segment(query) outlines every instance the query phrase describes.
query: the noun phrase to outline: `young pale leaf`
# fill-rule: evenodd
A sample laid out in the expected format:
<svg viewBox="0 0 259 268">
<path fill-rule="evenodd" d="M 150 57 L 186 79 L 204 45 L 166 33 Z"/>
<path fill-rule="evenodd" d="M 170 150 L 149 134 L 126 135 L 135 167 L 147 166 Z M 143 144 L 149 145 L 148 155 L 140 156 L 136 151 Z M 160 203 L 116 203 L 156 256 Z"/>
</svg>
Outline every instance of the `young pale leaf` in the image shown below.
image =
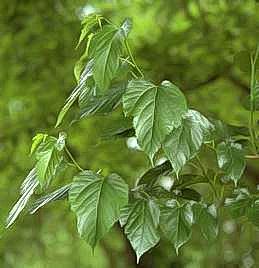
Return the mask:
<svg viewBox="0 0 259 268">
<path fill-rule="evenodd" d="M 29 173 L 25 180 L 24 181 L 21 187 L 21 196 L 9 213 L 8 217 L 6 221 L 6 228 L 9 228 L 14 222 L 17 218 L 28 202 L 30 198 L 34 192 L 39 183 L 36 172 L 35 168 L 33 168 Z"/>
<path fill-rule="evenodd" d="M 160 237 L 159 238 L 158 227 L 159 223 L 160 211 L 159 207 L 154 201 L 150 200 L 139 199 L 130 204 L 126 207 L 122 209 L 120 220 L 121 225 L 124 226 L 124 230 L 126 235 L 130 242 L 133 248 L 136 253 L 138 263 L 141 256 L 147 251 L 156 245 L 159 241 Z"/>
<path fill-rule="evenodd" d="M 81 32 L 78 43 L 76 47 L 76 50 L 79 47 L 82 42 L 87 36 L 94 28 L 97 24 L 98 26 L 99 21 L 103 19 L 104 18 L 100 15 L 96 14 L 91 14 L 87 16 L 82 20 L 82 27 Z"/>
<path fill-rule="evenodd" d="M 119 218 L 120 214 L 120 209 L 128 203 L 128 186 L 118 175 L 112 174 L 107 177 L 104 177 L 91 171 L 82 171 L 79 175 L 75 176 L 69 192 L 69 201 L 72 211 L 74 211 L 77 217 L 77 226 L 80 236 L 84 238 L 93 249 L 96 245 L 96 244 L 110 229 Z"/>
<path fill-rule="evenodd" d="M 199 227 L 203 236 L 209 241 L 211 241 L 215 240 L 218 234 L 218 229 L 217 212 L 216 208 L 214 204 L 209 206 L 208 206 L 204 204 L 197 203 L 193 205 L 193 207 L 195 222 Z"/>
<path fill-rule="evenodd" d="M 117 28 L 117 27 L 111 25 L 107 25 L 103 27 L 103 29 L 94 36 L 90 46 L 89 53 L 89 57 L 94 59 L 93 77 L 96 83 L 101 92 L 105 92 L 109 87 L 111 82 L 114 78 L 120 65 L 120 57 L 123 56 L 123 48 L 125 39 L 128 34 L 130 29 L 128 21 L 126 20 L 121 27 Z"/>
<path fill-rule="evenodd" d="M 37 160 L 35 168 L 36 168 L 37 176 L 40 183 L 42 187 L 47 186 L 48 186 L 53 177 L 57 174 L 58 169 L 61 165 L 64 159 L 62 152 L 62 149 L 65 147 L 60 147 L 59 140 L 53 137 L 49 136 L 38 147 L 35 153 L 35 156 Z"/>
<path fill-rule="evenodd" d="M 39 133 L 37 135 L 36 133 L 36 137 L 35 135 L 32 140 L 32 144 L 30 154 L 33 154 L 36 150 L 40 144 L 40 143 L 44 141 L 48 135 L 47 134 Z"/>
<path fill-rule="evenodd" d="M 227 181 L 232 180 L 236 186 L 242 175 L 244 171 L 245 167 L 245 159 L 241 144 L 230 142 L 223 142 L 219 144 L 218 145 L 216 149 L 217 153 L 218 166 L 223 170 L 225 174 L 223 178 L 223 180 Z"/>
<path fill-rule="evenodd" d="M 163 149 L 166 155 L 170 161 L 174 170 L 178 176 L 179 172 L 186 162 L 195 156 L 199 150 L 202 144 L 205 142 L 214 126 L 202 115 L 198 112 L 194 110 L 189 110 L 187 114 L 185 114 L 182 124 L 178 128 L 174 129 L 166 139 L 163 145 Z"/>
<path fill-rule="evenodd" d="M 67 194 L 71 186 L 71 184 L 69 184 L 64 186 L 60 188 L 59 188 L 53 192 L 48 194 L 44 196 L 43 196 L 34 202 L 29 210 L 30 215 L 31 214 L 33 214 L 37 211 L 42 207 L 51 202 L 64 198 Z"/>
<path fill-rule="evenodd" d="M 70 108 L 79 96 L 84 89 L 87 88 L 87 90 L 89 90 L 87 87 L 87 80 L 92 76 L 93 66 L 93 62 L 92 60 L 88 62 L 83 72 L 80 77 L 79 82 L 65 102 L 64 106 L 63 107 L 59 113 L 58 118 L 56 123 L 56 127 L 60 125 L 64 117 Z"/>
<path fill-rule="evenodd" d="M 179 251 L 179 248 L 183 245 L 190 239 L 191 235 L 192 229 L 191 229 L 193 221 L 193 214 L 191 206 L 187 203 L 183 205 L 179 205 L 173 200 L 166 207 L 161 208 L 161 216 L 160 225 L 162 230 L 164 234 L 174 245 L 177 255 Z"/>
<path fill-rule="evenodd" d="M 126 116 L 133 116 L 134 118 L 133 122 L 139 144 L 142 148 L 149 156 L 152 161 L 155 154 L 159 149 L 166 136 L 175 128 L 179 127 L 182 121 L 182 117 L 187 111 L 187 104 L 184 96 L 180 90 L 174 85 L 168 81 L 164 81 L 161 85 L 157 86 L 150 82 L 142 80 L 131 80 L 129 83 L 123 98 L 123 106 Z"/>
</svg>

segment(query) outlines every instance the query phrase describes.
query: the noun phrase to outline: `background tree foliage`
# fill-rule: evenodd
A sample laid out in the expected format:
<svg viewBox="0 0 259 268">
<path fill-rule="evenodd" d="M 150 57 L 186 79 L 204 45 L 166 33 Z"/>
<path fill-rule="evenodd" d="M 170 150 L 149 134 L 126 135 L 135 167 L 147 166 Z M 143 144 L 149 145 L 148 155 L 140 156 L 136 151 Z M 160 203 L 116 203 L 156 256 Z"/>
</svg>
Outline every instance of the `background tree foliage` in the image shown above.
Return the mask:
<svg viewBox="0 0 259 268">
<path fill-rule="evenodd" d="M 157 83 L 164 79 L 172 81 L 183 90 L 191 106 L 209 117 L 216 117 L 228 123 L 243 125 L 247 123 L 248 113 L 242 106 L 249 92 L 249 59 L 246 51 L 254 50 L 258 42 L 259 20 L 259 6 L 254 0 L 240 1 L 185 0 L 135 1 L 13 1 L 2 0 L 0 4 L 0 32 L 1 36 L 0 51 L 1 70 L 0 75 L 0 187 L 1 209 L 0 218 L 3 226 L 10 207 L 16 198 L 20 184 L 30 165 L 29 146 L 32 137 L 37 133 L 52 129 L 50 134 L 58 134 L 54 128 L 57 112 L 76 83 L 73 77 L 73 66 L 83 51 L 76 51 L 75 47 L 80 33 L 80 18 L 91 12 L 98 12 L 109 18 L 119 25 L 125 16 L 132 18 L 134 23 L 130 43 L 138 60 L 148 77 Z M 91 250 L 75 231 L 75 219 L 68 211 L 68 205 L 61 201 L 41 210 L 35 217 L 26 216 L 20 219 L 11 231 L 3 232 L 0 241 L 0 263 L 2 267 L 135 267 L 135 257 L 129 245 L 118 228 L 112 231 L 97 247 L 93 257 Z M 190 242 L 182 250 L 180 256 L 176 257 L 173 247 L 165 241 L 160 241 L 160 245 L 145 255 L 138 267 L 256 267 L 259 262 L 259 234 L 255 227 L 245 220 L 233 220 L 232 215 L 225 214 L 220 224 L 219 239 L 214 242 L 201 241 L 199 236 L 194 234 Z M 99 139 L 105 129 L 112 129 L 113 125 L 100 116 L 78 122 L 73 128 L 67 128 L 70 138 L 71 150 L 82 165 L 94 170 L 104 168 L 107 173 L 117 172 L 130 184 L 145 171 L 148 164 L 148 158 L 132 148 L 134 141 L 128 141 L 129 147 L 124 141 L 118 140 L 111 142 Z M 256 161 L 248 161 L 242 184 L 251 186 L 254 190 L 258 182 L 258 166 Z M 120 115 L 114 113 L 112 123 L 117 124 Z M 209 189 L 203 188 L 204 194 L 210 194 Z M 77 112 L 69 114 L 72 120 Z M 67 179 L 61 176 L 57 183 Z"/>
</svg>

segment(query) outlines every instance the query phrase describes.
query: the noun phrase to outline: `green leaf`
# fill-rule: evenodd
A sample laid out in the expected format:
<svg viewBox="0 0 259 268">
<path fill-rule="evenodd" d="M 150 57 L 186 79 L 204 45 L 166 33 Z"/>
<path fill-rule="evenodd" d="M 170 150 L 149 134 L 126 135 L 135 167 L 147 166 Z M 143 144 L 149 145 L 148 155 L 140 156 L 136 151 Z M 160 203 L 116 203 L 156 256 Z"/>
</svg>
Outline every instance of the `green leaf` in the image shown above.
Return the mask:
<svg viewBox="0 0 259 268">
<path fill-rule="evenodd" d="M 231 142 L 223 142 L 219 144 L 218 144 L 216 149 L 217 153 L 218 166 L 223 170 L 225 174 L 222 179 L 227 181 L 232 180 L 236 186 L 242 175 L 244 171 L 245 167 L 245 162 L 244 153 L 240 144 Z"/>
<path fill-rule="evenodd" d="M 171 200 L 171 202 L 168 202 L 166 206 L 161 209 L 161 216 L 160 225 L 165 237 L 167 237 L 172 244 L 173 242 L 177 255 L 179 251 L 179 248 L 189 241 L 191 237 L 193 218 L 193 214 L 191 206 L 187 203 L 183 205 L 179 205 L 175 200 Z"/>
<path fill-rule="evenodd" d="M 83 72 L 80 77 L 79 83 L 78 84 L 72 92 L 70 96 L 67 98 L 63 107 L 59 113 L 58 117 L 55 128 L 56 127 L 60 125 L 64 117 L 70 108 L 82 92 L 86 87 L 88 91 L 89 90 L 87 87 L 87 81 L 91 76 L 92 78 L 93 62 L 92 60 L 88 62 Z"/>
<path fill-rule="evenodd" d="M 250 205 L 249 207 L 248 205 L 246 212 L 248 220 L 254 224 L 255 226 L 259 227 L 259 200 L 257 199 L 258 200 L 254 200 Z"/>
<path fill-rule="evenodd" d="M 189 110 L 185 115 L 181 125 L 178 128 L 174 129 L 166 139 L 163 145 L 163 149 L 166 155 L 170 161 L 174 170 L 178 176 L 180 171 L 187 161 L 193 158 L 198 152 L 201 146 L 208 138 L 213 126 L 205 117 L 198 112 L 193 110 Z"/>
<path fill-rule="evenodd" d="M 42 207 L 49 203 L 63 198 L 66 197 L 69 190 L 71 186 L 71 184 L 69 184 L 59 188 L 53 192 L 50 193 L 41 197 L 34 202 L 30 208 L 29 211 L 30 214 L 34 214 L 36 212 Z"/>
<path fill-rule="evenodd" d="M 158 227 L 159 223 L 160 211 L 159 207 L 153 200 L 149 200 L 139 199 L 130 204 L 126 207 L 122 209 L 120 220 L 121 226 L 124 226 L 124 231 L 131 244 L 133 248 L 136 253 L 138 263 L 141 256 L 147 251 L 156 245 L 159 241 L 160 237 L 159 238 Z"/>
<path fill-rule="evenodd" d="M 200 193 L 195 190 L 191 188 L 184 188 L 180 190 L 180 195 L 178 195 L 182 198 L 189 200 L 193 200 L 197 202 L 199 202 L 200 201 L 202 196 L 201 195 Z"/>
<path fill-rule="evenodd" d="M 126 89 L 121 86 L 108 90 L 107 93 L 101 96 L 88 96 L 85 98 L 81 98 L 80 104 L 80 118 L 84 118 L 93 115 L 104 115 L 109 113 L 116 109 L 121 102 L 121 99 L 123 94 L 125 90 Z"/>
<path fill-rule="evenodd" d="M 125 126 L 126 127 L 122 127 L 106 131 L 102 136 L 103 141 L 104 140 L 115 139 L 123 138 L 127 138 L 135 136 L 135 132 L 134 128 Z"/>
<path fill-rule="evenodd" d="M 35 135 L 32 140 L 32 144 L 30 154 L 32 155 L 36 150 L 40 144 L 40 143 L 44 141 L 48 135 L 47 134 L 39 133 Z"/>
<path fill-rule="evenodd" d="M 234 194 L 235 196 L 230 198 L 226 198 L 225 201 L 225 206 L 234 218 L 238 218 L 246 215 L 247 208 L 251 206 L 252 202 L 252 199 L 250 194 L 247 189 L 243 188 L 242 188 L 234 190 Z"/>
<path fill-rule="evenodd" d="M 179 127 L 181 123 L 183 115 L 187 112 L 187 106 L 185 98 L 181 91 L 174 85 L 168 81 L 164 81 L 161 85 L 157 86 L 150 82 L 142 80 L 131 80 L 129 83 L 123 98 L 123 105 L 126 116 L 133 116 L 134 118 L 133 123 L 138 141 L 143 150 L 148 154 L 151 160 L 152 160 L 155 154 L 159 149 L 166 136 L 175 128 Z"/>
<path fill-rule="evenodd" d="M 35 168 L 33 168 L 29 173 L 25 180 L 24 181 L 21 187 L 21 196 L 9 213 L 8 217 L 6 221 L 6 228 L 9 228 L 15 221 L 24 208 L 28 202 L 30 198 L 33 194 L 35 190 L 39 183 L 38 179 L 37 178 L 37 174 Z"/>
<path fill-rule="evenodd" d="M 81 32 L 78 43 L 76 47 L 76 50 L 79 47 L 82 42 L 87 36 L 103 18 L 101 15 L 95 14 L 91 14 L 87 16 L 82 20 L 82 27 Z"/>
<path fill-rule="evenodd" d="M 168 160 L 163 163 L 148 170 L 142 175 L 138 181 L 138 185 L 144 184 L 151 185 L 157 180 L 158 176 L 159 176 L 163 174 L 172 170 L 172 165 L 171 167 L 170 160 L 169 162 Z"/>
<path fill-rule="evenodd" d="M 241 189 L 236 189 L 234 192 L 234 197 L 228 198 L 226 198 L 225 202 L 225 206 L 234 218 L 245 217 L 245 218 L 256 226 L 259 226 L 259 202 L 258 195 L 253 195 L 245 188 L 239 188 Z"/>
<path fill-rule="evenodd" d="M 120 28 L 111 25 L 107 25 L 93 37 L 89 50 L 89 57 L 94 59 L 93 77 L 96 83 L 101 92 L 105 92 L 109 87 L 111 82 L 115 77 L 120 65 L 120 57 L 123 56 L 123 48 L 125 39 L 129 32 L 129 22 L 125 21 Z"/>
<path fill-rule="evenodd" d="M 64 147 L 63 141 L 61 142 L 63 145 L 60 145 L 60 140 L 50 136 L 48 136 L 38 147 L 35 153 L 35 156 L 37 161 L 35 166 L 38 177 L 38 179 L 42 187 L 48 186 L 53 177 L 55 177 L 57 173 L 58 169 L 61 165 L 64 159 L 64 157 L 62 151 Z M 61 136 L 61 139 L 64 139 L 64 136 Z"/>
<path fill-rule="evenodd" d="M 215 128 L 214 135 L 214 139 L 217 141 L 227 140 L 230 139 L 235 139 L 243 138 L 247 139 L 249 136 L 249 130 L 248 128 L 243 126 L 239 126 L 227 124 L 219 120 L 211 119 L 212 122 Z"/>
<path fill-rule="evenodd" d="M 203 236 L 209 241 L 211 241 L 215 240 L 218 234 L 218 229 L 217 212 L 216 208 L 214 204 L 208 206 L 204 204 L 197 203 L 193 205 L 193 209 L 195 217 L 195 222 L 199 227 Z"/>
<path fill-rule="evenodd" d="M 94 248 L 96 244 L 110 229 L 119 218 L 120 214 L 120 209 L 128 203 L 128 186 L 118 175 L 112 174 L 107 177 L 104 177 L 91 171 L 82 171 L 79 175 L 75 176 L 71 187 L 69 191 L 69 201 L 72 211 L 77 215 L 77 226 L 79 234 Z"/>
</svg>

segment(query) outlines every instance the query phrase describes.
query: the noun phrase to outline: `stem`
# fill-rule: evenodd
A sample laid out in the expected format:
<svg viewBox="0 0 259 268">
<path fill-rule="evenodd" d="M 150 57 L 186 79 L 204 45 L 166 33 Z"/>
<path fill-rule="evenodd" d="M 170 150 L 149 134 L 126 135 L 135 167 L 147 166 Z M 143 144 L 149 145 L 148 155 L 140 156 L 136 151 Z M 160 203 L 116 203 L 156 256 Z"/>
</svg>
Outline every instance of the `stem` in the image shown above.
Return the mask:
<svg viewBox="0 0 259 268">
<path fill-rule="evenodd" d="M 251 139 L 251 142 L 252 148 L 255 154 L 257 153 L 257 149 L 256 140 L 257 139 L 255 131 L 255 127 L 254 108 L 254 96 L 255 78 L 255 74 L 256 70 L 255 66 L 258 55 L 258 46 L 256 52 L 254 59 L 252 55 L 250 57 L 251 67 L 251 71 L 250 90 L 250 110 L 249 127 L 249 131 Z"/>
<path fill-rule="evenodd" d="M 125 42 L 126 48 L 132 62 L 133 62 L 134 66 L 141 76 L 142 77 L 144 77 L 144 75 L 138 66 L 133 56 L 129 45 L 127 40 L 125 40 Z"/>
<path fill-rule="evenodd" d="M 65 145 L 65 150 L 67 154 L 73 163 L 77 168 L 78 170 L 83 171 L 84 169 L 80 167 L 80 166 L 74 158 L 72 154 L 70 152 L 66 146 Z"/>
</svg>

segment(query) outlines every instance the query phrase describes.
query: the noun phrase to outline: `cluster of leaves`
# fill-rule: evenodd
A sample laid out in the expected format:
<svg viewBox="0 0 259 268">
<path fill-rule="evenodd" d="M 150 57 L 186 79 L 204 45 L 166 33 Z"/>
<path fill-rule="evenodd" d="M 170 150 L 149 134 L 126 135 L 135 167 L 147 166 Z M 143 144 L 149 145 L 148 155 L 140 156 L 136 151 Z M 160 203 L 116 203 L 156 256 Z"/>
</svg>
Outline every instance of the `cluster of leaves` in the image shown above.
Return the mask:
<svg viewBox="0 0 259 268">
<path fill-rule="evenodd" d="M 53 179 L 63 170 L 71 167 L 77 169 L 72 182 L 59 188 L 35 201 L 28 210 L 32 214 L 49 202 L 67 197 L 71 207 L 77 218 L 77 228 L 80 235 L 94 248 L 99 241 L 118 220 L 137 255 L 137 261 L 148 250 L 157 245 L 162 235 L 174 245 L 177 253 L 180 247 L 190 240 L 193 226 L 197 224 L 203 237 L 210 241 L 217 237 L 219 208 L 225 199 L 224 188 L 228 186 L 232 189 L 238 186 L 246 165 L 246 153 L 253 152 L 248 157 L 257 157 L 257 140 L 254 124 L 254 112 L 257 106 L 259 88 L 255 78 L 256 61 L 259 49 L 251 58 L 252 68 L 250 103 L 250 119 L 249 128 L 231 126 L 214 119 L 209 119 L 197 111 L 189 108 L 186 98 L 179 88 L 170 81 L 163 81 L 157 85 L 145 78 L 143 73 L 136 63 L 128 42 L 128 36 L 133 25 L 128 18 L 118 27 L 99 15 L 90 15 L 83 20 L 78 46 L 85 44 L 85 51 L 75 67 L 75 73 L 77 84 L 59 114 L 56 127 L 60 126 L 67 112 L 78 101 L 80 119 L 95 115 L 108 115 L 116 109 L 123 109 L 124 120 L 132 119 L 131 127 L 125 129 L 120 127 L 114 135 L 121 138 L 136 136 L 139 146 L 149 158 L 152 167 L 136 180 L 135 187 L 129 191 L 127 183 L 117 174 L 102 175 L 100 171 L 86 170 L 80 167 L 66 146 L 66 134 L 61 132 L 58 138 L 44 134 L 38 134 L 33 139 L 31 153 L 35 159 L 35 165 L 21 186 L 21 197 L 12 209 L 7 220 L 7 227 L 11 226 L 38 187 L 43 191 L 47 191 Z M 225 208 L 230 209 L 239 216 L 245 216 L 257 225 L 257 199 L 244 191 L 235 198 L 225 200 Z M 212 151 L 217 163 L 216 167 L 209 169 L 200 157 L 204 150 Z M 213 199 L 207 200 L 197 189 L 197 185 L 202 183 L 208 185 L 213 193 Z M 165 187 L 160 181 L 164 178 L 171 182 L 170 187 Z M 162 164 L 158 164 L 161 159 L 166 159 Z"/>
</svg>

